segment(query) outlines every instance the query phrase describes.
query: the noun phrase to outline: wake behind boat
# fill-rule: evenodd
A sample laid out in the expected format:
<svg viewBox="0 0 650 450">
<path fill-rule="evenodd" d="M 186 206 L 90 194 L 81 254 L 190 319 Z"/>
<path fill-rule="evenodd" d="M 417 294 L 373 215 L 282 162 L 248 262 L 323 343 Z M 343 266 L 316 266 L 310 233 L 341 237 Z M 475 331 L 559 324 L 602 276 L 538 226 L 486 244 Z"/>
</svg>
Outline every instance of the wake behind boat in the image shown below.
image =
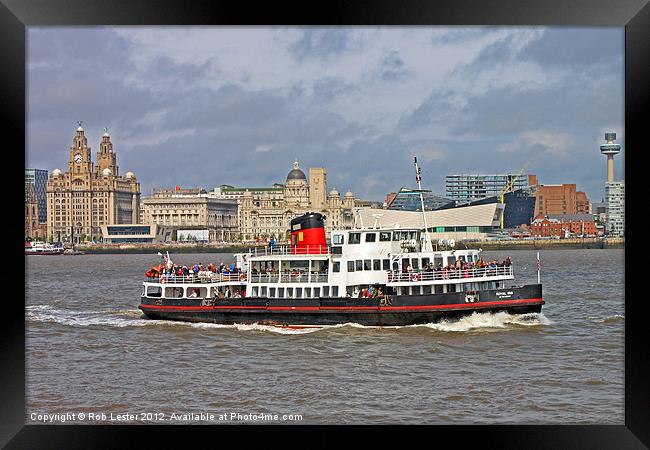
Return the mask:
<svg viewBox="0 0 650 450">
<path fill-rule="evenodd" d="M 333 231 L 330 244 L 325 241 L 324 215 L 317 213 L 307 213 L 290 221 L 291 245 L 253 250 L 235 255 L 236 264 L 228 268 L 204 268 L 184 272 L 167 257 L 164 264 L 149 271 L 143 285 L 140 308 L 148 318 L 224 324 L 258 324 L 291 327 L 334 325 L 352 323 L 368 326 L 398 326 L 434 323 L 444 319 L 457 318 L 477 312 L 507 312 L 511 314 L 539 313 L 544 303 L 541 283 L 521 286 L 508 285 L 514 278 L 514 268 L 510 260 L 486 262 L 482 259 L 480 250 L 435 250 L 423 228 L 389 228 L 375 227 Z"/>
</svg>

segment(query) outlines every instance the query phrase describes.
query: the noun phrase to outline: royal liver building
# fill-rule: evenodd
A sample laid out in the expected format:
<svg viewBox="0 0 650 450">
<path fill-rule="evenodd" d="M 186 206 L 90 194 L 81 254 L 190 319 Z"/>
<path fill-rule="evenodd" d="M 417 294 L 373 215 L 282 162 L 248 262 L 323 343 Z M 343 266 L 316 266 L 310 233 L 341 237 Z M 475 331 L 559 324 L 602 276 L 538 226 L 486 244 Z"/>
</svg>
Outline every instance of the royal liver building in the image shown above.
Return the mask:
<svg viewBox="0 0 650 450">
<path fill-rule="evenodd" d="M 139 215 L 140 185 L 132 171 L 123 176 L 119 175 L 119 170 L 109 133 L 106 129 L 100 141 L 95 163 L 91 158 L 91 149 L 80 122 L 69 150 L 68 169 L 65 173 L 56 168 L 51 174 L 47 184 L 47 235 L 50 240 L 70 241 L 73 235 L 76 242 L 98 239 L 101 234 L 101 225 L 137 223 Z"/>
<path fill-rule="evenodd" d="M 242 240 L 246 241 L 272 238 L 285 240 L 291 220 L 307 212 L 320 212 L 326 216 L 326 233 L 330 232 L 334 229 L 348 229 L 353 226 L 355 201 L 353 193 L 349 191 L 342 198 L 335 188 L 327 194 L 326 172 L 325 168 L 309 168 L 310 182 L 295 160 L 291 171 L 287 175 L 285 185 L 277 184 L 269 188 L 240 188 L 224 185 L 214 190 L 214 195 L 223 198 L 236 198 L 239 204 L 238 213 L 239 228 Z"/>
</svg>

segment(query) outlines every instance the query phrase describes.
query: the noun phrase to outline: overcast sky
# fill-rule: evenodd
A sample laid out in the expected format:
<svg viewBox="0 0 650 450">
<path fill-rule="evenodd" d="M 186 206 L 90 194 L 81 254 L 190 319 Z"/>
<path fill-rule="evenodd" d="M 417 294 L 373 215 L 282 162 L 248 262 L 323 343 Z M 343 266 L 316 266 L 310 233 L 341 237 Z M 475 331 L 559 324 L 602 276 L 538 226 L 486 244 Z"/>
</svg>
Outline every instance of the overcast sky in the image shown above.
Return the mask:
<svg viewBox="0 0 650 450">
<path fill-rule="evenodd" d="M 623 150 L 616 158 L 616 179 L 624 178 L 624 28 L 505 27 L 29 27 L 27 36 L 28 116 L 27 167 L 66 170 L 68 153 L 78 120 L 82 120 L 94 158 L 105 126 L 109 128 L 121 175 L 133 170 L 141 183 L 143 195 L 150 195 L 152 188 L 176 186 L 212 188 L 221 184 L 262 187 L 284 181 L 295 157 L 307 175 L 309 167 L 326 167 L 329 189 L 335 187 L 342 194 L 350 188 L 359 199 L 384 200 L 386 193 L 415 185 L 411 158 L 417 155 L 422 167 L 423 187 L 444 194 L 447 173 L 513 173 L 530 160 L 527 172 L 537 174 L 541 184 L 574 183 L 594 201 L 602 199 L 607 165 L 598 148 L 606 131 L 615 131 Z"/>
</svg>

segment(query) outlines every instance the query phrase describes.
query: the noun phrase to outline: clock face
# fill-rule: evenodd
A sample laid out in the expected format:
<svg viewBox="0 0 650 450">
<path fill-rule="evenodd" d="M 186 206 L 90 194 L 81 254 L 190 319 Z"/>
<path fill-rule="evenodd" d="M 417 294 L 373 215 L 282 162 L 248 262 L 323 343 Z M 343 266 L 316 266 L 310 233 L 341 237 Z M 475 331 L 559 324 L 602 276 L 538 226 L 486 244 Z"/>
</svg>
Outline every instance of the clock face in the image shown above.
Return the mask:
<svg viewBox="0 0 650 450">
<path fill-rule="evenodd" d="M 81 163 L 83 159 L 81 154 L 76 154 L 74 157 L 74 161 L 77 163 Z"/>
</svg>

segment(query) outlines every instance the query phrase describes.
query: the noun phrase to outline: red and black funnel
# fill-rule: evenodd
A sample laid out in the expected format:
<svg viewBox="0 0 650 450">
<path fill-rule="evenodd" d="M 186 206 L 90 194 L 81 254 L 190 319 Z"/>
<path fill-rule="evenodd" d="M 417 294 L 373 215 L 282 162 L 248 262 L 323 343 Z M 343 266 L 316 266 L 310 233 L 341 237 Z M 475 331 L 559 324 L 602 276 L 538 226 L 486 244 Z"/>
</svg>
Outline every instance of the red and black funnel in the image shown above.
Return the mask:
<svg viewBox="0 0 650 450">
<path fill-rule="evenodd" d="M 298 254 L 327 254 L 327 248 L 324 224 L 325 216 L 319 213 L 309 212 L 290 221 L 291 243 L 291 253 Z"/>
</svg>

